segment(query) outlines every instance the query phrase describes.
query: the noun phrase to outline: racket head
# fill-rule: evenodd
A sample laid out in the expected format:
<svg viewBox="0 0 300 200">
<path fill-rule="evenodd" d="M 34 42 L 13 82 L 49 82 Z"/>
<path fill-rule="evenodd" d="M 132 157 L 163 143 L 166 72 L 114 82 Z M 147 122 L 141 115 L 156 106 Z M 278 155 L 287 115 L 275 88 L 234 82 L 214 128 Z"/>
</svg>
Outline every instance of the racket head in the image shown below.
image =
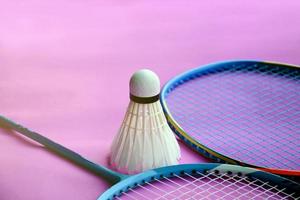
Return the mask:
<svg viewBox="0 0 300 200">
<path fill-rule="evenodd" d="M 160 98 L 166 117 L 171 128 L 186 144 L 201 154 L 217 162 L 242 165 L 258 168 L 277 174 L 286 175 L 300 176 L 300 92 L 300 70 L 298 66 L 276 63 L 247 60 L 229 61 L 210 64 L 186 72 L 172 79 L 163 87 Z"/>
<path fill-rule="evenodd" d="M 279 199 L 283 198 L 290 199 L 299 197 L 300 185 L 292 181 L 273 174 L 250 168 L 233 165 L 209 163 L 210 164 L 188 164 L 165 167 L 147 171 L 127 178 L 113 186 L 100 196 L 97 200 L 126 199 L 203 199 L 221 199 L 219 198 L 228 199 L 239 198 L 250 199 L 248 198 L 264 199 L 268 198 L 275 199 Z"/>
</svg>

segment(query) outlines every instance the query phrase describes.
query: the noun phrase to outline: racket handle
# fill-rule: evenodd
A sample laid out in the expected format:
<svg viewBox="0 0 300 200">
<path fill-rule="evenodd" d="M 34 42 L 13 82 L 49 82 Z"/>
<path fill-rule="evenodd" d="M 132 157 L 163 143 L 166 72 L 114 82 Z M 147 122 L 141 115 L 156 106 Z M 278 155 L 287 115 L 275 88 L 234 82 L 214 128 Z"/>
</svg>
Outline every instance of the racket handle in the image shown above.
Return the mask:
<svg viewBox="0 0 300 200">
<path fill-rule="evenodd" d="M 118 182 L 122 179 L 126 177 L 126 175 L 120 174 L 113 171 L 107 168 L 103 167 L 88 160 L 77 153 L 51 140 L 43 136 L 38 133 L 32 131 L 0 115 L 0 125 L 1 125 L 18 132 L 42 145 L 54 153 L 64 158 L 69 160 L 78 165 L 92 172 L 97 175 L 99 175 L 104 178 L 108 181 L 113 184 Z"/>
</svg>

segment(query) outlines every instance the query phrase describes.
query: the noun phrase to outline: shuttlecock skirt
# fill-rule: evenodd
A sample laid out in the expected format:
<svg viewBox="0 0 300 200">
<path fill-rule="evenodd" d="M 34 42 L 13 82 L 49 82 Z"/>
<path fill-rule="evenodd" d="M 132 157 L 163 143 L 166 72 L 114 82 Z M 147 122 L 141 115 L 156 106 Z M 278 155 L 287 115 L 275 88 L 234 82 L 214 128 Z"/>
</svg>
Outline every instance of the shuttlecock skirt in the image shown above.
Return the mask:
<svg viewBox="0 0 300 200">
<path fill-rule="evenodd" d="M 110 161 L 111 165 L 117 170 L 124 173 L 132 174 L 158 167 L 178 164 L 178 161 L 180 157 L 180 150 L 174 134 L 168 125 L 164 115 L 159 101 L 148 104 L 141 104 L 130 101 L 126 114 L 126 115 L 117 135 L 114 140 L 112 145 Z"/>
</svg>

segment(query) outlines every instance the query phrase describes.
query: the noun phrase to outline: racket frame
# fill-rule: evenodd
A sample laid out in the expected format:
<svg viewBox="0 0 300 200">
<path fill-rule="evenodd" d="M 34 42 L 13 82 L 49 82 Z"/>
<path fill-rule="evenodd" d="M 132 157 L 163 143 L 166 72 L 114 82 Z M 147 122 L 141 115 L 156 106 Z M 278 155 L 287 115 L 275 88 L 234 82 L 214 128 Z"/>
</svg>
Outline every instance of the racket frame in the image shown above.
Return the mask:
<svg viewBox="0 0 300 200">
<path fill-rule="evenodd" d="M 291 176 L 300 176 L 300 170 L 281 169 L 261 167 L 255 165 L 249 164 L 239 160 L 231 158 L 220 153 L 200 143 L 194 138 L 189 135 L 176 121 L 173 117 L 168 107 L 166 100 L 167 95 L 178 86 L 183 84 L 195 78 L 197 78 L 206 74 L 217 72 L 221 70 L 231 69 L 237 67 L 242 64 L 244 65 L 263 64 L 285 67 L 285 68 L 298 69 L 300 68 L 299 66 L 288 64 L 283 63 L 262 61 L 250 60 L 230 60 L 228 61 L 218 62 L 210 64 L 195 68 L 183 73 L 176 76 L 167 82 L 162 89 L 160 97 L 160 101 L 162 105 L 165 116 L 169 125 L 175 134 L 187 144 L 191 148 L 202 155 L 214 161 L 214 162 L 231 164 L 249 167 L 256 168 L 265 171 L 280 175 Z"/>
<path fill-rule="evenodd" d="M 227 174 L 229 176 L 238 176 L 242 178 L 246 176 L 247 178 L 252 179 L 258 179 L 264 183 L 268 182 L 268 183 L 281 189 L 286 188 L 285 192 L 290 193 L 294 193 L 294 196 L 299 196 L 300 188 L 299 184 L 276 175 L 251 168 L 234 165 L 213 163 L 208 163 L 206 164 L 187 164 L 177 165 L 159 168 L 151 170 L 135 175 L 129 177 L 124 179 L 110 188 L 101 195 L 97 200 L 111 200 L 117 197 L 121 196 L 128 191 L 140 185 L 143 185 L 150 182 L 161 179 L 166 177 L 169 178 L 176 176 L 182 176 L 186 174 L 191 174 L 199 173 L 204 174 L 213 173 L 217 175 Z"/>
</svg>

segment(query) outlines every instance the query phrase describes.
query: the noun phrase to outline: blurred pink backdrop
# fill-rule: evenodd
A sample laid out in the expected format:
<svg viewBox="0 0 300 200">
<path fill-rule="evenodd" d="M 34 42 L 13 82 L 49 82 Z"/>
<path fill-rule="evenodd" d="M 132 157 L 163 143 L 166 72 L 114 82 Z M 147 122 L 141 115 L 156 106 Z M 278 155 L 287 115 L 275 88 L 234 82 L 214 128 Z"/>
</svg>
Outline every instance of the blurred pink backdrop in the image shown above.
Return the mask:
<svg viewBox="0 0 300 200">
<path fill-rule="evenodd" d="M 182 1 L 122 1 L 118 0 L 104 1 L 31 0 L 27 1 L 1 1 L 0 14 L 0 113 L 84 155 L 91 160 L 106 165 L 112 138 L 116 133 L 124 116 L 128 102 L 128 82 L 132 73 L 138 69 L 147 67 L 158 73 L 163 84 L 172 77 L 188 69 L 212 62 L 231 59 L 248 59 L 269 60 L 300 64 L 300 1 L 294 0 L 240 1 L 236 0 L 222 1 L 198 1 L 194 0 Z M 48 152 L 40 146 L 6 130 L 0 128 L 0 199 L 10 200 L 27 199 L 95 199 L 108 188 L 106 182 L 84 170 Z M 207 162 L 204 158 L 196 155 L 181 144 L 183 153 L 181 163 Z"/>
</svg>

